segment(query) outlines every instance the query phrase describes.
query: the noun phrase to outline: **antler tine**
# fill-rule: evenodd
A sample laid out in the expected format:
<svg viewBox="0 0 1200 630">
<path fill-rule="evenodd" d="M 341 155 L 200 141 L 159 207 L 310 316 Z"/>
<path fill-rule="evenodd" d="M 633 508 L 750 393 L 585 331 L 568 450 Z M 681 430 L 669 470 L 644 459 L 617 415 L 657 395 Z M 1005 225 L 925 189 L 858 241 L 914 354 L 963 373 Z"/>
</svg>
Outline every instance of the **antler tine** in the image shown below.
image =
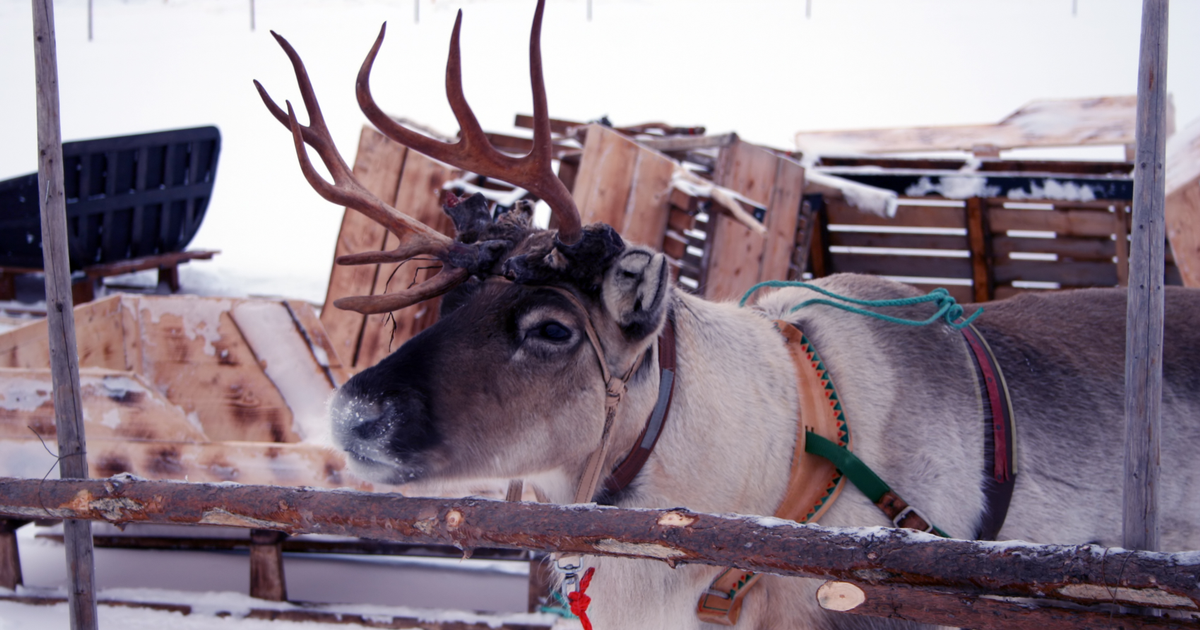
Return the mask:
<svg viewBox="0 0 1200 630">
<path fill-rule="evenodd" d="M 287 113 L 278 107 L 258 81 L 254 83 L 267 109 L 291 131 L 301 169 L 307 181 L 325 200 L 355 209 L 380 224 L 398 237 L 401 243 L 394 251 L 372 252 L 339 257 L 338 264 L 364 264 L 386 262 L 401 262 L 420 255 L 434 256 L 443 262 L 443 269 L 431 279 L 399 292 L 383 295 L 346 298 L 335 302 L 335 306 L 368 314 L 389 312 L 444 293 L 467 278 L 470 272 L 445 262 L 454 244 L 453 239 L 401 213 L 384 202 L 361 185 L 336 149 L 322 115 L 313 89 L 302 61 L 296 52 L 284 38 L 272 32 L 292 62 L 303 99 L 310 118 L 309 126 L 300 125 L 290 101 L 286 101 Z M 332 185 L 316 171 L 309 158 L 305 145 L 311 146 L 318 154 L 334 179 Z"/>
<path fill-rule="evenodd" d="M 371 71 L 385 34 L 385 24 L 360 69 L 356 85 L 356 91 L 360 107 L 369 120 L 388 137 L 432 158 L 490 177 L 506 181 L 530 191 L 547 202 L 559 222 L 559 241 L 568 244 L 575 244 L 581 236 L 581 219 L 570 193 L 552 170 L 552 143 L 540 53 L 540 33 L 545 1 L 539 0 L 531 31 L 530 58 L 535 120 L 534 148 L 527 156 L 516 158 L 501 153 L 489 142 L 465 98 L 461 80 L 461 59 L 459 43 L 462 15 L 460 9 L 452 34 L 446 72 L 447 99 L 461 126 L 460 139 L 458 143 L 444 143 L 411 131 L 393 120 L 378 107 L 371 95 L 369 81 Z"/>
</svg>

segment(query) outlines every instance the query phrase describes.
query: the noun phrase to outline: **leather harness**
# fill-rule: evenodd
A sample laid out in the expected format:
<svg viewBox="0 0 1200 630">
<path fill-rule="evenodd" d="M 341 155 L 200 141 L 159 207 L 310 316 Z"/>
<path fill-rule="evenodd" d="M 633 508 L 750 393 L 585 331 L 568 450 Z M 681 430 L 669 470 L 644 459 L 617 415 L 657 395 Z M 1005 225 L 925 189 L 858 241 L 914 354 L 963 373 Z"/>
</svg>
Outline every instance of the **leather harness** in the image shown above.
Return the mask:
<svg viewBox="0 0 1200 630">
<path fill-rule="evenodd" d="M 816 522 L 830 508 L 849 479 L 882 510 L 895 526 L 946 535 L 884 483 L 852 453 L 850 432 L 838 393 L 820 356 L 805 335 L 789 322 L 774 321 L 796 366 L 799 403 L 797 433 L 787 488 L 775 516 L 798 522 Z M 646 463 L 668 420 L 676 380 L 675 321 L 670 313 L 658 340 L 660 379 L 657 401 L 630 453 L 602 480 L 600 471 L 609 449 L 612 425 L 628 380 L 642 360 L 640 356 L 622 377 L 612 378 L 596 332 L 580 303 L 570 292 L 561 291 L 585 313 L 586 333 L 595 349 L 607 390 L 605 422 L 600 445 L 589 458 L 575 495 L 576 503 L 591 502 L 602 481 L 606 496 L 613 497 L 628 488 Z M 985 433 L 986 510 L 976 540 L 994 540 L 1004 522 L 1016 478 L 1015 420 L 1006 382 L 991 349 L 972 324 L 960 329 L 970 350 L 980 384 L 980 402 L 988 429 Z M 736 624 L 744 598 L 760 577 L 758 573 L 730 568 L 721 572 L 698 602 L 697 613 L 702 621 L 724 625 Z M 556 562 L 564 575 L 564 587 L 577 582 L 580 565 L 576 556 L 560 556 Z"/>
</svg>

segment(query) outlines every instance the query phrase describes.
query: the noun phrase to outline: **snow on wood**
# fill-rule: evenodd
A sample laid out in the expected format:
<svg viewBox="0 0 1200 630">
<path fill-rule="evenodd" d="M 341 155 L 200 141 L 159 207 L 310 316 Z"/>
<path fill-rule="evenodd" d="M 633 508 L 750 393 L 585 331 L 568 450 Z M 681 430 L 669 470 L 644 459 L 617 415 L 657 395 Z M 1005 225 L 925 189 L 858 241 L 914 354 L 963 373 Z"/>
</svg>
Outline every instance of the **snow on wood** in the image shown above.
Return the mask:
<svg viewBox="0 0 1200 630">
<path fill-rule="evenodd" d="M 1100 98 L 1032 101 L 997 124 L 801 132 L 794 135 L 797 148 L 807 154 L 827 154 L 882 153 L 955 150 L 972 151 L 981 148 L 1000 149 L 1102 145 L 1125 145 L 1134 143 L 1136 96 L 1114 96 Z"/>
<path fill-rule="evenodd" d="M 1197 119 L 1181 132 L 1168 139 L 1166 151 L 1166 197 L 1165 218 L 1168 237 L 1176 264 L 1179 268 L 1185 286 L 1200 287 L 1200 119 Z"/>
<path fill-rule="evenodd" d="M 117 523 L 204 524 L 273 529 L 291 534 L 316 533 L 457 546 L 466 552 L 475 547 L 514 548 L 659 560 L 674 566 L 684 562 L 733 567 L 782 575 L 849 581 L 864 586 L 903 586 L 924 592 L 955 591 L 966 597 L 998 596 L 1090 604 L 1146 605 L 1191 612 L 1200 610 L 1200 552 L 1152 553 L 1084 546 L 1037 545 L 1015 541 L 995 543 L 941 539 L 917 532 L 879 528 L 828 528 L 811 525 L 759 524 L 760 517 L 722 516 L 673 510 L 618 509 L 585 504 L 567 506 L 465 499 L 418 499 L 386 494 L 254 486 L 143 481 L 128 476 L 105 479 L 53 481 L 0 479 L 0 515 L 12 518 L 83 518 Z"/>
</svg>

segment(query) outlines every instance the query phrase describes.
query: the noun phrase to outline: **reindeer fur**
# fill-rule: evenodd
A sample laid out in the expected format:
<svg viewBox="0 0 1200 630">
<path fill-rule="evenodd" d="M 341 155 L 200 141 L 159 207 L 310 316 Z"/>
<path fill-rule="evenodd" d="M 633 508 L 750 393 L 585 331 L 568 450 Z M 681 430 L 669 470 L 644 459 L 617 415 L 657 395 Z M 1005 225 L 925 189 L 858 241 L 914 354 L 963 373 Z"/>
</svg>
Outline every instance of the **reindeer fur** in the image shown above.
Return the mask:
<svg viewBox="0 0 1200 630">
<path fill-rule="evenodd" d="M 675 318 L 679 367 L 670 420 L 646 466 L 630 488 L 610 500 L 623 507 L 685 507 L 715 513 L 773 514 L 785 490 L 795 438 L 797 399 L 795 368 L 771 320 L 791 321 L 812 339 L 837 385 L 853 438 L 853 450 L 897 491 L 953 537 L 972 538 L 984 513 L 984 427 L 974 367 L 961 333 L 942 323 L 921 327 L 901 326 L 823 306 L 790 309 L 816 294 L 796 287 L 763 293 L 752 306 L 708 302 L 672 288 L 662 255 L 634 246 L 615 258 L 595 293 L 581 292 L 613 373 L 622 373 L 641 358 L 616 419 L 611 466 L 631 448 L 658 392 L 655 339 L 669 312 Z M 1115 288 L 1024 295 L 987 304 L 977 324 L 1006 373 L 1017 420 L 1017 483 L 1001 537 L 1042 543 L 1120 545 L 1124 418 L 1123 388 L 1125 292 Z M 432 386 L 456 401 L 453 413 L 441 402 L 436 448 L 416 478 L 427 481 L 480 476 L 527 478 L 549 501 L 569 503 L 585 457 L 598 445 L 604 389 L 591 345 L 576 337 L 570 347 L 530 345 L 541 357 L 520 357 L 527 348 L 488 350 L 486 333 L 495 336 L 495 308 L 516 309 L 522 322 L 552 317 L 581 335 L 581 313 L 537 289 L 488 281 L 436 326 L 348 385 L 334 405 L 335 427 L 362 421 L 352 410 L 381 402 L 373 393 L 415 361 L 436 373 L 445 356 L 474 357 L 475 365 L 458 365 L 466 373 Z M 1200 290 L 1167 289 L 1160 514 L 1164 550 L 1200 549 L 1200 466 L 1193 454 L 1200 432 Z M 693 608 L 719 569 L 595 557 L 590 616 L 598 629 L 701 628 Z M 738 626 L 743 629 L 908 627 L 896 621 L 823 612 L 815 602 L 816 581 L 767 575 L 747 598 Z M 837 275 L 815 282 L 826 289 L 864 300 L 916 296 L 914 288 L 876 277 Z M 887 526 L 887 519 L 854 486 L 848 486 L 820 523 L 835 526 Z M 920 305 L 888 310 L 899 317 L 925 320 L 933 307 Z M 533 324 L 517 322 L 517 330 L 534 331 Z M 542 372 L 534 358 L 553 364 Z M 422 347 L 436 344 L 438 359 Z M 374 453 L 387 460 L 387 445 Z"/>
</svg>

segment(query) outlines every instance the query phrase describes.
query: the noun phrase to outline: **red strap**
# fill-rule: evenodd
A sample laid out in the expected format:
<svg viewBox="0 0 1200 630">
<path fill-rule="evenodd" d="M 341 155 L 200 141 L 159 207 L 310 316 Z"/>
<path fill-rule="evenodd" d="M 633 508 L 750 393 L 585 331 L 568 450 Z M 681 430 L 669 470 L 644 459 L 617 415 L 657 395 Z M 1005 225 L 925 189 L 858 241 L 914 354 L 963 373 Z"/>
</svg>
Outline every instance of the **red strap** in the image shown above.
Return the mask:
<svg viewBox="0 0 1200 630">
<path fill-rule="evenodd" d="M 585 594 L 595 571 L 594 567 L 588 568 L 580 582 L 579 590 L 568 594 L 569 606 L 572 613 L 580 619 L 584 630 L 592 630 L 592 625 L 587 615 L 587 609 L 591 602 L 591 597 Z"/>
<path fill-rule="evenodd" d="M 1001 483 L 1009 481 L 1011 468 L 1008 459 L 1007 430 L 1007 413 L 1000 394 L 1000 386 L 990 358 L 977 335 L 970 327 L 963 327 L 962 332 L 972 351 L 982 372 L 992 413 L 994 456 L 993 476 L 996 481 Z"/>
</svg>

